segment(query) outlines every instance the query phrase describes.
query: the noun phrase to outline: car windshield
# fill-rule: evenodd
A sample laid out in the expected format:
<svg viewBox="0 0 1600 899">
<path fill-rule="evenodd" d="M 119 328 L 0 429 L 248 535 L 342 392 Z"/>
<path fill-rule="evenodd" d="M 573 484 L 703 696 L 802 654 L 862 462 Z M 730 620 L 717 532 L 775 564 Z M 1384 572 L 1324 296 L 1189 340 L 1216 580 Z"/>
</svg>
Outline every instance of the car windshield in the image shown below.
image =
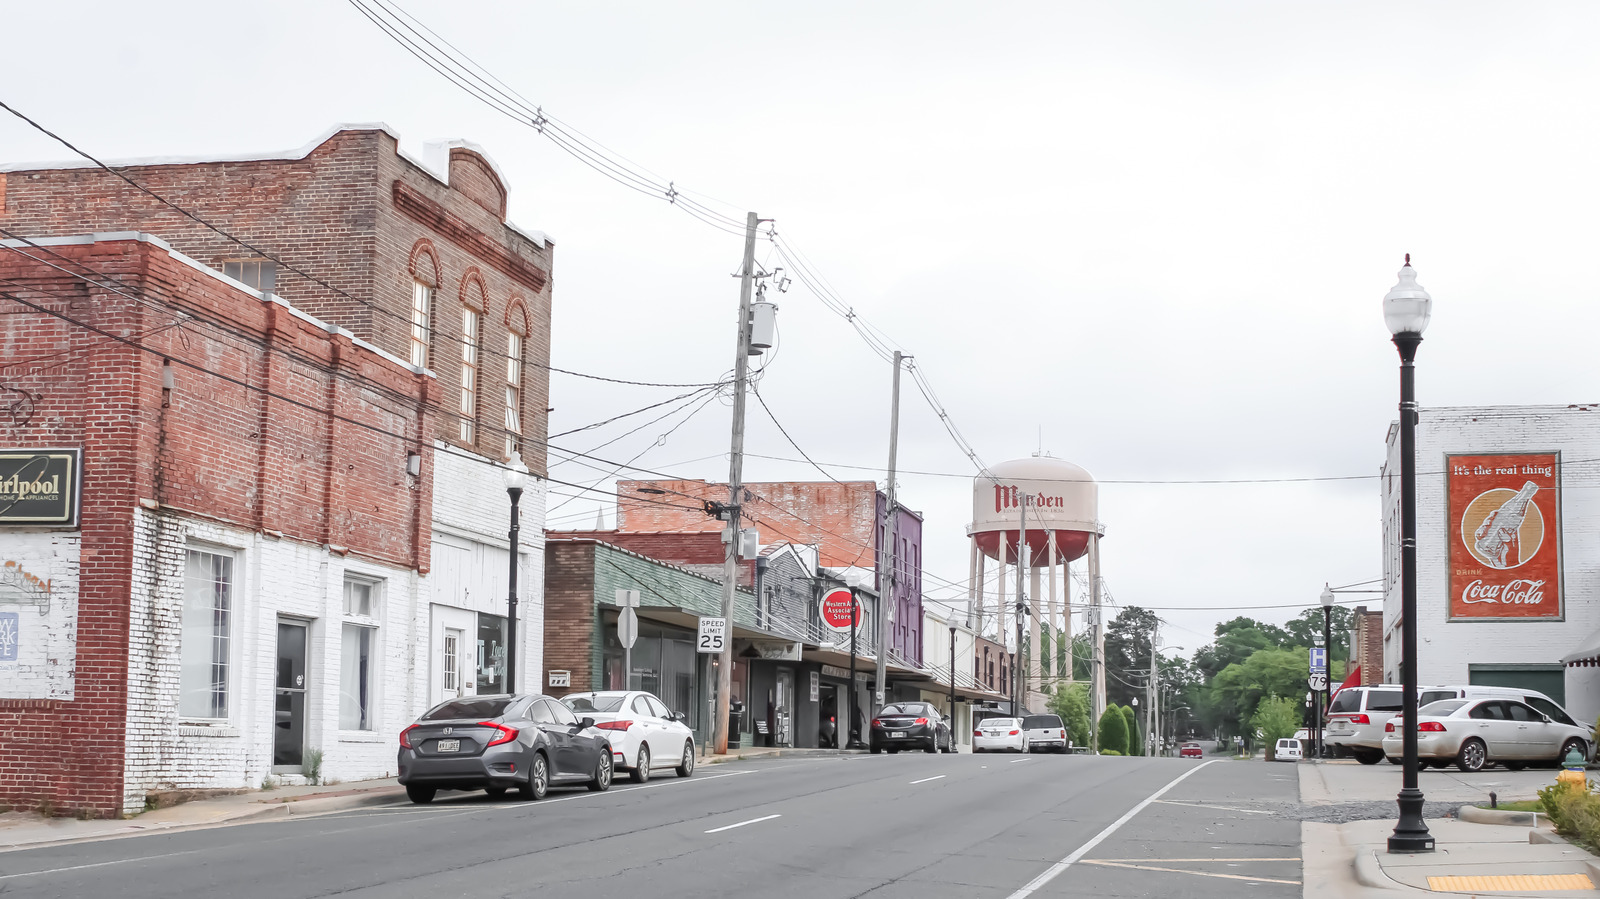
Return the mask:
<svg viewBox="0 0 1600 899">
<path fill-rule="evenodd" d="M 923 715 L 927 714 L 926 707 L 920 704 L 906 703 L 901 704 L 893 704 L 886 706 L 881 710 L 880 715 Z"/>
<path fill-rule="evenodd" d="M 508 705 L 513 701 L 513 697 L 503 696 L 490 698 L 465 698 L 448 701 L 434 708 L 424 715 L 422 720 L 487 719 L 499 717 Z"/>
<path fill-rule="evenodd" d="M 1329 708 L 1329 713 L 1336 713 L 1356 711 L 1360 710 L 1361 697 L 1360 690 L 1344 690 L 1335 696 Z"/>
<path fill-rule="evenodd" d="M 1023 726 L 1028 729 L 1039 729 L 1054 728 L 1058 729 L 1062 727 L 1061 719 L 1057 716 L 1053 715 L 1036 715 L 1023 718 Z"/>
<path fill-rule="evenodd" d="M 1456 690 L 1432 690 L 1423 692 L 1419 698 L 1419 706 L 1424 706 L 1444 700 L 1457 698 L 1458 694 Z"/>
<path fill-rule="evenodd" d="M 1398 712 L 1403 709 L 1403 691 L 1397 690 L 1373 690 L 1368 693 L 1367 707 L 1368 711 L 1383 711 Z"/>
<path fill-rule="evenodd" d="M 982 726 L 1001 728 L 1014 727 L 1016 723 L 1015 719 L 1003 718 L 991 718 L 982 722 Z"/>
<path fill-rule="evenodd" d="M 1457 699 L 1447 699 L 1429 703 L 1419 708 L 1418 713 L 1438 717 L 1448 716 L 1467 704 L 1467 700 Z"/>
<path fill-rule="evenodd" d="M 583 713 L 591 712 L 608 713 L 617 711 L 622 704 L 626 694 L 579 694 L 566 697 L 561 700 L 571 711 Z"/>
<path fill-rule="evenodd" d="M 1182 744 L 1182 748 L 1200 748 L 1200 744 L 1193 742 L 1189 742 Z"/>
</svg>

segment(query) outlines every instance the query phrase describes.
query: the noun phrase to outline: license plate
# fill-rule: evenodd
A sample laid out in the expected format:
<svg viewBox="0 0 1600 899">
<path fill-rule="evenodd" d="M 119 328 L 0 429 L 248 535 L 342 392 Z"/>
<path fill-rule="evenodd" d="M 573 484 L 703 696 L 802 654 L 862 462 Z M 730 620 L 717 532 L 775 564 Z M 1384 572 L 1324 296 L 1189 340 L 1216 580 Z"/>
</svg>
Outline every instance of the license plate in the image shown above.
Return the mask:
<svg viewBox="0 0 1600 899">
<path fill-rule="evenodd" d="M 905 738 L 905 732 L 901 731 L 897 731 L 895 732 L 891 732 L 889 736 L 892 738 Z"/>
<path fill-rule="evenodd" d="M 460 744 L 460 739 L 441 739 L 436 742 L 436 751 L 441 752 L 459 752 Z"/>
</svg>

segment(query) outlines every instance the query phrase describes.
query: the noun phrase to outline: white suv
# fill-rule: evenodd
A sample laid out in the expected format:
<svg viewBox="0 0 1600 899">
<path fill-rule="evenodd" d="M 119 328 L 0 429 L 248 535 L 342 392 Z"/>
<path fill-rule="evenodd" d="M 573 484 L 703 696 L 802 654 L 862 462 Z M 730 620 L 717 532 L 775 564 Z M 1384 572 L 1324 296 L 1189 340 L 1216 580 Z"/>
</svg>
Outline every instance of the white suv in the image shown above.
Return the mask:
<svg viewBox="0 0 1600 899">
<path fill-rule="evenodd" d="M 1384 760 L 1383 739 L 1388 719 L 1403 713 L 1404 687 L 1400 685 L 1380 684 L 1345 688 L 1334 697 L 1328 709 L 1325 740 L 1330 746 L 1343 747 L 1362 764 L 1371 765 Z"/>
</svg>

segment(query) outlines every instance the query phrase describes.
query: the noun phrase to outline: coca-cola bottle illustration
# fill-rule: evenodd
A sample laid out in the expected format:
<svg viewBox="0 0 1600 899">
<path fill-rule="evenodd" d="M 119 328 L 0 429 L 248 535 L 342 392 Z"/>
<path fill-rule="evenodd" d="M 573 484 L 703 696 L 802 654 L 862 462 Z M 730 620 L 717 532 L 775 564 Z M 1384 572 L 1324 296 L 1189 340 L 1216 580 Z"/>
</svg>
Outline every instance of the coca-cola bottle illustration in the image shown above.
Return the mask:
<svg viewBox="0 0 1600 899">
<path fill-rule="evenodd" d="M 1521 564 L 1520 531 L 1527 514 L 1532 498 L 1539 488 L 1533 482 L 1526 482 L 1517 493 L 1488 515 L 1474 533 L 1474 546 L 1479 556 L 1495 569 L 1505 569 Z"/>
</svg>

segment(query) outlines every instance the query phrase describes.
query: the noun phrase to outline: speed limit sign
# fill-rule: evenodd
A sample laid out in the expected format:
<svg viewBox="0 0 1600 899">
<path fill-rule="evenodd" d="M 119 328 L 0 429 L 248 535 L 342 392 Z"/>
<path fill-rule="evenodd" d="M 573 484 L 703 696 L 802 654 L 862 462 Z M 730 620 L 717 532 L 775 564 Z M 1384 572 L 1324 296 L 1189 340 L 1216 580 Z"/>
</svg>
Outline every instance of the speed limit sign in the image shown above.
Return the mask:
<svg viewBox="0 0 1600 899">
<path fill-rule="evenodd" d="M 725 647 L 727 618 L 718 617 L 700 617 L 699 622 L 696 646 L 699 653 L 721 653 Z"/>
</svg>

